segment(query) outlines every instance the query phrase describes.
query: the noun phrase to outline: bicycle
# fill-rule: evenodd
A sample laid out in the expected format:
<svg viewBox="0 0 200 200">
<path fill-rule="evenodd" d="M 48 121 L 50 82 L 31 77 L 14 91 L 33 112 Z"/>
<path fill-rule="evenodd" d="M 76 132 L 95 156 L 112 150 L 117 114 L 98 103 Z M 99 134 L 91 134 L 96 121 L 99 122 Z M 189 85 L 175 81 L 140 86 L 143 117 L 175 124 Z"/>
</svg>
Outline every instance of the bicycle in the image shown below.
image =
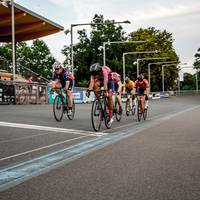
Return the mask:
<svg viewBox="0 0 200 200">
<path fill-rule="evenodd" d="M 127 116 L 129 116 L 131 112 L 132 116 L 136 115 L 135 114 L 135 109 L 136 111 L 135 105 L 131 97 L 132 96 L 127 94 L 127 97 L 125 105 L 126 113 Z M 132 108 L 131 105 L 131 100 L 132 102 Z"/>
<path fill-rule="evenodd" d="M 111 128 L 111 124 L 107 123 L 109 122 L 108 110 L 109 112 L 108 106 L 108 102 L 106 92 L 105 90 L 101 90 L 97 91 L 89 90 L 92 91 L 95 93 L 95 100 L 93 101 L 91 113 L 91 119 L 93 128 L 96 132 L 100 130 L 102 122 L 103 120 L 105 123 L 106 128 L 110 129 Z"/>
<path fill-rule="evenodd" d="M 115 115 L 116 120 L 119 122 L 121 119 L 122 115 L 122 111 L 120 111 L 120 105 L 117 99 L 117 94 L 115 91 L 114 95 L 114 99 L 113 110 L 113 115 Z"/>
<path fill-rule="evenodd" d="M 56 121 L 61 121 L 63 117 L 63 114 L 66 113 L 69 120 L 73 120 L 75 113 L 75 104 L 73 99 L 72 112 L 72 114 L 68 115 L 69 108 L 66 102 L 67 102 L 67 97 L 68 96 L 64 95 L 64 90 L 59 88 L 60 89 L 55 89 L 55 91 L 57 94 L 54 100 L 53 105 L 53 111 L 54 117 Z M 53 91 L 54 90 L 50 91 L 53 92 Z"/>
<path fill-rule="evenodd" d="M 147 116 L 147 109 L 145 107 L 145 95 L 143 94 L 138 94 L 136 95 L 137 97 L 137 113 L 138 121 L 141 121 L 142 114 L 143 115 L 143 119 L 146 120 Z"/>
</svg>

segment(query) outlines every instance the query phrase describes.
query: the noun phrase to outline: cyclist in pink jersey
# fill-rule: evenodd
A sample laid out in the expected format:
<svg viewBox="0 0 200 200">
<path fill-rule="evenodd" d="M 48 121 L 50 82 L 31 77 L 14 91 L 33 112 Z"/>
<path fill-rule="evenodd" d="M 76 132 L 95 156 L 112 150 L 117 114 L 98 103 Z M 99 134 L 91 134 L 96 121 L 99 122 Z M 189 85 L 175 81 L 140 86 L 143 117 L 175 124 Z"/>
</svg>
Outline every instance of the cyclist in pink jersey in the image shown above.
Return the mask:
<svg viewBox="0 0 200 200">
<path fill-rule="evenodd" d="M 88 91 L 92 90 L 96 91 L 100 89 L 105 90 L 108 92 L 108 98 L 109 116 L 109 123 L 112 124 L 113 120 L 112 115 L 113 117 L 113 102 L 112 97 L 114 89 L 114 83 L 112 77 L 112 70 L 107 66 L 102 66 L 98 63 L 96 63 L 90 66 L 90 82 L 88 90 L 86 92 L 86 96 L 88 96 L 89 98 L 90 92 Z"/>
<path fill-rule="evenodd" d="M 112 72 L 112 78 L 114 82 L 114 89 L 117 95 L 117 100 L 119 104 L 120 108 L 119 109 L 122 114 L 122 108 L 121 93 L 122 86 L 121 79 L 121 75 L 116 72 Z"/>
</svg>

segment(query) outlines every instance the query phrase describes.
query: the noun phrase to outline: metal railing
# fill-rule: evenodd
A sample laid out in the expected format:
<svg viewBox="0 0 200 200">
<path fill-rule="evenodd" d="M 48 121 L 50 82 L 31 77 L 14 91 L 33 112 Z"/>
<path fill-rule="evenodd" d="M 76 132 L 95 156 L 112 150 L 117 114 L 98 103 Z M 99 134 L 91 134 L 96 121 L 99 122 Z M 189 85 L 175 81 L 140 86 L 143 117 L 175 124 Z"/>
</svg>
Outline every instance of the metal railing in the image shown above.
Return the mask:
<svg viewBox="0 0 200 200">
<path fill-rule="evenodd" d="M 0 104 L 43 104 L 48 103 L 48 86 L 47 84 L 31 83 L 20 82 L 6 81 L 0 80 Z"/>
</svg>

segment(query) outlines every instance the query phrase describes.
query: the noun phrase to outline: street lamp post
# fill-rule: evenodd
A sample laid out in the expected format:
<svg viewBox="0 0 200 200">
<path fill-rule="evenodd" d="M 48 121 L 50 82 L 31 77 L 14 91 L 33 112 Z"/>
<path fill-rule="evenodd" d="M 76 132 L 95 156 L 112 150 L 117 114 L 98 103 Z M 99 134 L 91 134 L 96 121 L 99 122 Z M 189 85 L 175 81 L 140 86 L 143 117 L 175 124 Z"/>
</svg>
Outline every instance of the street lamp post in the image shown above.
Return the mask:
<svg viewBox="0 0 200 200">
<path fill-rule="evenodd" d="M 112 21 L 114 22 L 100 23 L 87 23 L 75 24 L 71 24 L 71 26 L 70 31 L 67 30 L 67 31 L 64 32 L 69 32 L 71 33 L 71 61 L 72 71 L 73 73 L 74 65 L 73 50 L 73 27 L 79 26 L 94 25 L 101 25 L 106 24 L 104 25 L 113 24 L 128 23 L 130 24 L 130 21 L 126 20 L 127 21 L 117 22 Z"/>
<path fill-rule="evenodd" d="M 158 53 L 157 49 L 156 51 L 148 51 L 134 52 L 127 52 L 123 53 L 123 78 L 125 81 L 125 56 L 128 55 L 142 54 L 151 53 Z M 138 60 L 137 62 L 137 72 L 138 70 Z"/>
<path fill-rule="evenodd" d="M 148 42 L 146 41 L 109 41 L 107 42 L 103 42 L 103 64 L 105 67 L 106 63 L 106 52 L 105 48 L 108 43 L 108 45 L 113 44 L 118 44 L 131 43 L 138 44 Z"/>
<path fill-rule="evenodd" d="M 149 92 L 151 92 L 151 82 L 150 67 L 152 65 L 166 64 L 169 63 L 175 63 L 172 61 L 167 61 L 163 62 L 160 62 L 148 63 L 148 74 L 149 88 Z M 159 59 L 160 60 L 165 60 L 170 58 L 166 57 L 167 58 L 164 57 Z"/>
<path fill-rule="evenodd" d="M 164 86 L 165 88 L 164 81 L 164 67 L 169 66 L 177 66 L 178 64 L 177 62 L 176 64 L 170 63 L 172 64 L 168 64 L 162 65 L 162 90 L 164 95 L 165 90 Z"/>
<path fill-rule="evenodd" d="M 198 69 L 196 69 L 196 92 L 198 95 Z M 182 67 L 179 69 L 188 68 L 192 68 L 192 69 L 195 67 L 191 66 L 185 66 L 187 67 Z M 178 90 L 180 95 L 180 78 L 179 80 L 179 85 Z"/>
<path fill-rule="evenodd" d="M 15 81 L 15 73 L 16 67 L 15 58 L 16 60 L 15 55 L 15 17 L 14 4 L 14 0 L 9 1 L 11 2 L 11 10 L 12 26 L 12 56 L 13 72 L 13 81 Z"/>
</svg>

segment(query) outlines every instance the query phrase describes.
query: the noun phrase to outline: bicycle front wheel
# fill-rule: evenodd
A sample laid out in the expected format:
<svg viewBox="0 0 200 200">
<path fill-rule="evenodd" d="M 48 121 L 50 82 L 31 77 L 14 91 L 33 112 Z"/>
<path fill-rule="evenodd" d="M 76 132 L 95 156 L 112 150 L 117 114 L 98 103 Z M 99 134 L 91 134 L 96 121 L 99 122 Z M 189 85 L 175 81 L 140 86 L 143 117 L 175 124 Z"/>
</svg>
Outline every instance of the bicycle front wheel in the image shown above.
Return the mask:
<svg viewBox="0 0 200 200">
<path fill-rule="evenodd" d="M 63 117 L 63 104 L 64 106 L 63 98 L 59 95 L 57 95 L 54 100 L 53 107 L 53 111 L 54 117 L 56 120 L 57 121 L 61 121 Z"/>
<path fill-rule="evenodd" d="M 147 109 L 144 109 L 143 115 L 143 119 L 146 120 L 147 116 Z"/>
<path fill-rule="evenodd" d="M 139 99 L 137 106 L 137 113 L 138 121 L 141 121 L 142 114 L 141 105 L 141 101 Z"/>
<path fill-rule="evenodd" d="M 130 109 L 131 111 L 130 104 L 130 99 L 128 99 L 127 98 L 125 107 L 126 111 L 126 115 L 129 116 L 130 114 Z"/>
<path fill-rule="evenodd" d="M 95 100 L 94 101 L 92 106 L 91 117 L 93 129 L 96 131 L 99 131 L 100 129 L 103 116 L 102 115 L 102 109 L 101 104 L 97 99 Z"/>
<path fill-rule="evenodd" d="M 117 101 L 116 99 L 115 104 L 115 109 L 114 107 L 115 111 L 115 116 L 117 121 L 119 122 L 120 121 L 122 116 L 122 112 L 120 112 L 120 106 L 118 102 Z"/>
<path fill-rule="evenodd" d="M 107 98 L 104 98 L 103 107 L 103 114 L 105 125 L 107 129 L 110 129 L 112 125 L 113 124 L 109 123 L 110 118 L 109 117 L 109 113 L 108 102 Z"/>
<path fill-rule="evenodd" d="M 75 111 L 75 104 L 73 99 L 72 112 L 72 113 L 73 114 L 69 115 L 67 113 L 68 119 L 73 120 L 74 119 Z"/>
</svg>

